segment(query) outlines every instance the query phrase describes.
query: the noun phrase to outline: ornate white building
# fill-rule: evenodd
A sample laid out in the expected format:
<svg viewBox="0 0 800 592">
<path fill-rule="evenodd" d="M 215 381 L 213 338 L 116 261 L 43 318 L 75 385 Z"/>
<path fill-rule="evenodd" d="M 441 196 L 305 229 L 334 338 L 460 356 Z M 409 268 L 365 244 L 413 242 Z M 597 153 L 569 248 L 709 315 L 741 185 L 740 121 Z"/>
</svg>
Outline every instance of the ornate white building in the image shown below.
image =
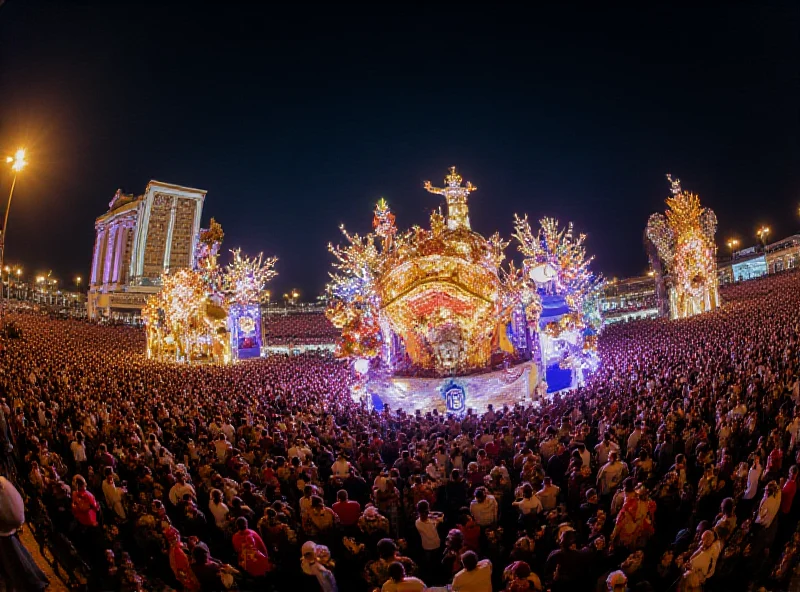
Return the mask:
<svg viewBox="0 0 800 592">
<path fill-rule="evenodd" d="M 160 277 L 163 272 L 194 266 L 195 248 L 200 228 L 202 209 L 207 191 L 151 180 L 142 195 L 123 194 L 119 189 L 109 205 L 109 210 L 95 221 L 96 237 L 92 262 L 87 303 L 89 317 L 95 319 L 122 314 L 138 314 L 144 305 L 146 298 L 160 289 Z"/>
</svg>

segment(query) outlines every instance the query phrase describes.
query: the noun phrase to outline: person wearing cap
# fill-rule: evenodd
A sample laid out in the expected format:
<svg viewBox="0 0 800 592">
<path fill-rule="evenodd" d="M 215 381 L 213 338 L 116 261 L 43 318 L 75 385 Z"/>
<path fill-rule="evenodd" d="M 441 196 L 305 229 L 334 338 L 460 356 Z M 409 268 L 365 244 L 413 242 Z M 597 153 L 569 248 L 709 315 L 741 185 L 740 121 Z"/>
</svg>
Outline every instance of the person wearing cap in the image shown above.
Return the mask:
<svg viewBox="0 0 800 592">
<path fill-rule="evenodd" d="M 403 564 L 396 561 L 390 564 L 388 570 L 390 579 L 385 582 L 381 588 L 381 592 L 424 592 L 426 587 L 423 581 L 413 576 L 407 576 Z"/>
</svg>

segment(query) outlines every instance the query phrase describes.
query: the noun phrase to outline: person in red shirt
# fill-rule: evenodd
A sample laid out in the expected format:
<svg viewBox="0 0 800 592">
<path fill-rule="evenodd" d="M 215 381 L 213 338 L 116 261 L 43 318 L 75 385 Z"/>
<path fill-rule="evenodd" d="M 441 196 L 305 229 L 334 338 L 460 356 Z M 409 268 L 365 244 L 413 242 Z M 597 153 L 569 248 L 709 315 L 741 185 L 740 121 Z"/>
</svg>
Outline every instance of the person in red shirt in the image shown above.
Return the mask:
<svg viewBox="0 0 800 592">
<path fill-rule="evenodd" d="M 98 446 L 97 461 L 102 468 L 109 467 L 115 468 L 116 464 L 116 460 L 113 455 L 108 452 L 106 444 L 102 443 Z"/>
<path fill-rule="evenodd" d="M 252 536 L 254 540 L 256 549 L 265 555 L 268 555 L 267 550 L 259 534 L 255 531 L 248 528 L 248 520 L 243 516 L 236 519 L 235 525 L 236 527 L 236 532 L 232 537 L 232 543 L 237 555 L 241 552 L 245 539 Z"/>
<path fill-rule="evenodd" d="M 487 455 L 493 460 L 497 458 L 500 452 L 501 448 L 500 436 L 501 435 L 497 434 L 494 439 L 486 444 L 485 449 Z"/>
<path fill-rule="evenodd" d="M 97 518 L 97 513 L 100 508 L 93 494 L 86 490 L 86 481 L 82 476 L 78 475 L 75 479 L 76 490 L 72 494 L 72 512 L 76 519 L 82 526 L 95 527 L 98 525 Z"/>
<path fill-rule="evenodd" d="M 783 516 L 787 515 L 791 511 L 794 497 L 796 493 L 798 472 L 800 474 L 800 470 L 796 464 L 789 468 L 789 476 L 783 484 L 781 491 L 781 501 L 780 512 Z"/>
<path fill-rule="evenodd" d="M 337 492 L 337 501 L 332 506 L 333 511 L 339 516 L 341 526 L 346 527 L 351 527 L 357 524 L 361 511 L 360 504 L 354 500 L 349 500 L 347 491 L 342 489 Z"/>
<path fill-rule="evenodd" d="M 478 552 L 480 545 L 480 536 L 481 530 L 479 526 L 466 508 L 463 509 L 467 511 L 462 512 L 457 521 L 458 529 L 462 533 L 464 541 L 464 545 L 466 549 Z"/>
<path fill-rule="evenodd" d="M 777 479 L 781 471 L 783 462 L 783 452 L 780 446 L 774 446 L 771 452 L 769 453 L 764 473 L 764 480 L 768 481 L 773 479 Z"/>
</svg>

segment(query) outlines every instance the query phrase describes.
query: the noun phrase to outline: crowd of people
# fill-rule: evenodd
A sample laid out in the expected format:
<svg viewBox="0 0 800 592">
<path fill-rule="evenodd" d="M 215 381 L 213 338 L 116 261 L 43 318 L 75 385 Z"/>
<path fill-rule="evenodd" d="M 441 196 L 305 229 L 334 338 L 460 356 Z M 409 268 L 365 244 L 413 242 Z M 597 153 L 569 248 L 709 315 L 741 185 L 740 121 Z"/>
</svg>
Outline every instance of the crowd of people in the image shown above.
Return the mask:
<svg viewBox="0 0 800 592">
<path fill-rule="evenodd" d="M 4 471 L 30 499 L 42 499 L 55 528 L 66 534 L 93 569 L 96 590 L 276 590 L 416 592 L 422 590 L 482 591 L 670 591 L 787 589 L 800 556 L 796 492 L 800 428 L 800 273 L 786 273 L 724 289 L 722 309 L 683 321 L 649 320 L 608 327 L 599 340 L 602 365 L 584 388 L 542 401 L 448 417 L 436 413 L 370 412 L 350 398 L 351 374 L 343 362 L 316 356 L 271 357 L 225 367 L 168 365 L 144 360 L 142 331 L 20 313 L 14 320 L 21 334 L 2 343 L 0 385 L 5 428 Z"/>
<path fill-rule="evenodd" d="M 339 333 L 322 311 L 300 312 L 290 310 L 285 313 L 279 312 L 274 312 L 264 315 L 264 333 L 266 342 L 272 345 L 305 345 L 328 344 L 334 343 Z"/>
</svg>

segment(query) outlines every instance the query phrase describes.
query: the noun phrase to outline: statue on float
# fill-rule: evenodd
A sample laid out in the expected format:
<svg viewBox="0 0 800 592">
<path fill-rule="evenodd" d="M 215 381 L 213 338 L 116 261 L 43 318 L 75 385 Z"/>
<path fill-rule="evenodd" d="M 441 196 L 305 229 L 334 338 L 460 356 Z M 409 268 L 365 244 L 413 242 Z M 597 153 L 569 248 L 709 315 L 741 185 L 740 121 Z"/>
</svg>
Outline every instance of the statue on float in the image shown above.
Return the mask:
<svg viewBox="0 0 800 592">
<path fill-rule="evenodd" d="M 667 175 L 673 195 L 666 200 L 669 209 L 664 214 L 656 213 L 649 217 L 646 233 L 665 267 L 670 319 L 686 318 L 712 310 L 720 305 L 717 274 L 715 237 L 717 220 L 713 210 L 701 207 L 698 195 L 682 191 L 679 179 Z M 653 266 L 659 274 L 662 266 Z"/>
</svg>

